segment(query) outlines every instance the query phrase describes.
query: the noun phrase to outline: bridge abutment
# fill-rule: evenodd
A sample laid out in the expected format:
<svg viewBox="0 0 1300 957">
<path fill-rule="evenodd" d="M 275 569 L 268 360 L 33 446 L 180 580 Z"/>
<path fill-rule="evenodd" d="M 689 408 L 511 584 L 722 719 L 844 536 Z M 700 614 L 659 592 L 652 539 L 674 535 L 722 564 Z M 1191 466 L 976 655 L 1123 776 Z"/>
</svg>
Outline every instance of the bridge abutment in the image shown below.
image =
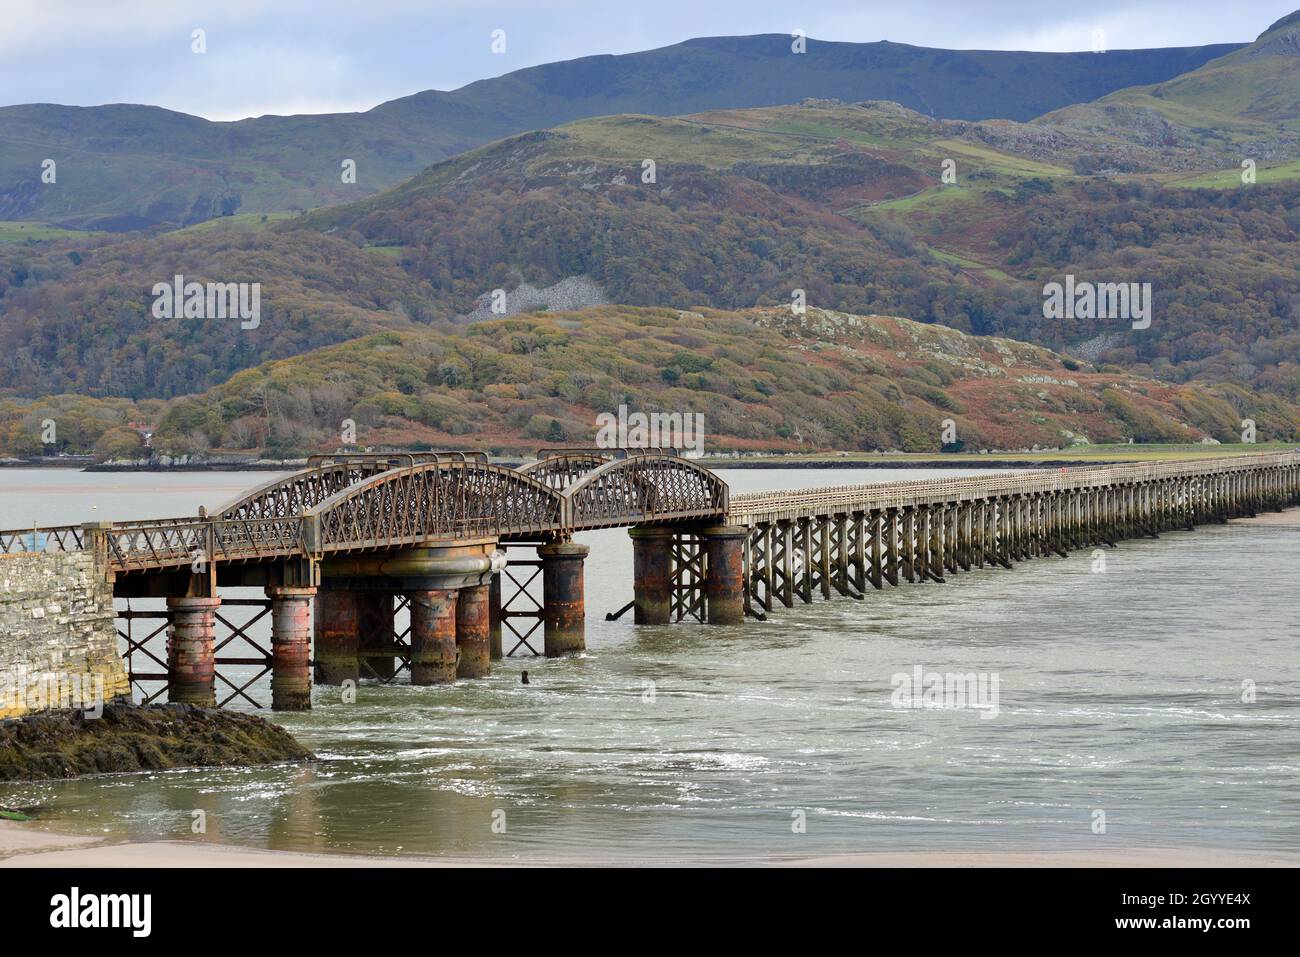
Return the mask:
<svg viewBox="0 0 1300 957">
<path fill-rule="evenodd" d="M 542 562 L 543 594 L 543 631 L 544 651 L 545 657 L 558 657 L 585 651 L 585 623 L 584 564 L 590 547 L 571 542 L 559 542 L 537 547 L 537 553 Z"/>
</svg>

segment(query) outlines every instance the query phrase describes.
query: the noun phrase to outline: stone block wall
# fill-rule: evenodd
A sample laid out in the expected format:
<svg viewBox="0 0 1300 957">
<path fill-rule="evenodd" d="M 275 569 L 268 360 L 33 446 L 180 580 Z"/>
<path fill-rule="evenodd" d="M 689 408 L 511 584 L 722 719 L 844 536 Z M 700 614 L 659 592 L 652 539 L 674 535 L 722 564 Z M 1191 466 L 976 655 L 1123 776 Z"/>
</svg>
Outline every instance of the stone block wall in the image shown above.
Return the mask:
<svg viewBox="0 0 1300 957">
<path fill-rule="evenodd" d="M 65 708 L 88 708 L 130 693 L 127 675 L 118 647 L 111 581 L 98 569 L 92 552 L 0 554 L 0 719 L 38 711 Z"/>
</svg>

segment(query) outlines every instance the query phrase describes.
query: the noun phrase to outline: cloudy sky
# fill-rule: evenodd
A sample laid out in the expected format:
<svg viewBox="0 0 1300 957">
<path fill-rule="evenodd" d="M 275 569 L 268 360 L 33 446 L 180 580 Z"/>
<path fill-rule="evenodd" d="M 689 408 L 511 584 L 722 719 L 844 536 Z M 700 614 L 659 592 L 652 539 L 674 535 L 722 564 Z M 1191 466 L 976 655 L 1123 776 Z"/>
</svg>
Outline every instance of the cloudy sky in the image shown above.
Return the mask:
<svg viewBox="0 0 1300 957">
<path fill-rule="evenodd" d="M 1213 0 L 921 0 L 767 2 L 761 0 L 386 0 L 1 0 L 0 5 L 0 105 L 35 102 L 87 105 L 115 102 L 149 103 L 221 120 L 273 113 L 353 111 L 424 89 L 449 89 L 526 66 L 598 53 L 625 53 L 668 45 L 690 37 L 804 31 L 811 38 L 863 42 L 883 39 L 927 46 L 971 49 L 1088 50 L 1095 29 L 1103 29 L 1110 49 L 1247 41 L 1300 4 L 1300 0 L 1232 4 Z M 505 54 L 491 52 L 492 31 L 505 30 Z M 192 32 L 205 30 L 206 53 L 192 53 Z"/>
</svg>

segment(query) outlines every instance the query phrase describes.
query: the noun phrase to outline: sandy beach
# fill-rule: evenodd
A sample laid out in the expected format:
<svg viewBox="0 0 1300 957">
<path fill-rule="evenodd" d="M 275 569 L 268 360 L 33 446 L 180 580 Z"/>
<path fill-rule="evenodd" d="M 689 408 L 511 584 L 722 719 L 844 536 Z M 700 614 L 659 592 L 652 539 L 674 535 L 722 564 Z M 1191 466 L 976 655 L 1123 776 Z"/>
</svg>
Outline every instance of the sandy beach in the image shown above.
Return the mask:
<svg viewBox="0 0 1300 957">
<path fill-rule="evenodd" d="M 1264 854 L 1253 851 L 1214 849 L 1142 848 L 1106 848 L 1090 851 L 944 852 L 940 851 L 890 852 L 814 856 L 742 857 L 580 859 L 559 857 L 473 858 L 389 857 L 273 851 L 210 843 L 162 842 L 123 843 L 45 830 L 28 823 L 0 821 L 0 868 L 128 868 L 132 867 L 211 868 L 281 867 L 290 868 L 400 867 L 688 866 L 919 867 L 1300 867 L 1300 855 Z"/>
</svg>

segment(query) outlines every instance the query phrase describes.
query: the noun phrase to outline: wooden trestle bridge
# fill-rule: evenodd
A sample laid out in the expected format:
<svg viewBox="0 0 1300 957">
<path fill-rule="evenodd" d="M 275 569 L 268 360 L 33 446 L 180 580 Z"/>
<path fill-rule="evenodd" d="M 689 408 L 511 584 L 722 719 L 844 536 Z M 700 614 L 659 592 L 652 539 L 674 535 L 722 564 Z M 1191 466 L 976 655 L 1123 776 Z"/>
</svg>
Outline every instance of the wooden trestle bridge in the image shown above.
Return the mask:
<svg viewBox="0 0 1300 957">
<path fill-rule="evenodd" d="M 0 532 L 0 552 L 92 550 L 118 598 L 166 598 L 166 611 L 123 609 L 117 612 L 131 679 L 141 696 L 212 705 L 253 699 L 248 688 L 270 671 L 273 709 L 309 709 L 312 685 L 371 679 L 386 681 L 405 671 L 417 686 L 485 676 L 510 634 L 508 654 L 532 652 L 537 628 L 548 657 L 585 649 L 583 562 L 590 550 L 572 539 L 585 530 L 627 526 L 634 544 L 633 601 L 609 618 L 632 610 L 638 625 L 690 620 L 732 626 L 817 597 L 862 599 L 870 589 L 926 580 L 943 582 L 947 574 L 1023 561 L 1300 504 L 1300 451 L 1153 464 L 1080 468 L 736 495 L 709 469 L 669 452 L 555 449 L 519 469 L 491 463 L 481 452 L 317 457 L 304 470 L 256 488 L 211 515 Z M 221 588 L 264 587 L 266 599 L 221 599 Z M 269 649 L 250 636 L 249 627 L 270 615 Z M 223 656 L 222 650 L 238 637 L 256 650 L 252 657 Z M 398 634 L 396 613 L 408 607 L 410 627 Z M 507 553 L 536 548 L 536 557 L 518 560 Z M 165 656 L 149 644 L 166 633 Z M 540 601 L 526 589 L 540 575 Z"/>
</svg>

